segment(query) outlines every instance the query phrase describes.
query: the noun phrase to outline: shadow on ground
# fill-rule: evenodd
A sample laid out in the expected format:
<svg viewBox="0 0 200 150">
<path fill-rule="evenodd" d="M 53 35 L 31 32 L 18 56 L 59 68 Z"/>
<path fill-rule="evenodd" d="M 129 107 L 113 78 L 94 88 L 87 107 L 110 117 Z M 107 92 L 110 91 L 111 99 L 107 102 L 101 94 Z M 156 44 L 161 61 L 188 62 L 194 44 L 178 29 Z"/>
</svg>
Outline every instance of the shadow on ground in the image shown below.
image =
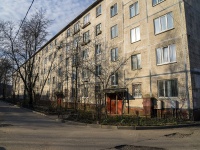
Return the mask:
<svg viewBox="0 0 200 150">
<path fill-rule="evenodd" d="M 118 145 L 120 146 L 116 146 L 112 148 L 107 149 L 107 150 L 111 149 L 109 150 L 166 150 L 162 148 L 153 147 L 141 146 L 127 145 Z"/>
</svg>

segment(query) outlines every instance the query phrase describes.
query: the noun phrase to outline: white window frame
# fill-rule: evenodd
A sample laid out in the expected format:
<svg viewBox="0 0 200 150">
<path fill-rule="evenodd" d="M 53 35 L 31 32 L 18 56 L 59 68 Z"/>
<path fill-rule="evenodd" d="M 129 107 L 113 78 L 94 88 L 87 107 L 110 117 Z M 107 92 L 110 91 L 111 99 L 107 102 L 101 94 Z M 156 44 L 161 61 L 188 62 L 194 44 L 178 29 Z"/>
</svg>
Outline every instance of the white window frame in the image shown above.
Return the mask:
<svg viewBox="0 0 200 150">
<path fill-rule="evenodd" d="M 137 15 L 139 14 L 139 5 L 138 1 L 134 3 L 135 4 L 130 5 L 129 9 L 130 13 L 130 18 L 132 18 Z"/>
<path fill-rule="evenodd" d="M 100 76 L 101 74 L 101 65 L 99 64 L 100 65 L 96 65 L 96 76 Z"/>
<path fill-rule="evenodd" d="M 132 29 L 131 29 L 130 33 L 131 39 L 131 43 L 133 43 L 141 40 L 140 31 L 140 27 L 136 27 Z"/>
<path fill-rule="evenodd" d="M 117 86 L 118 84 L 118 73 L 116 72 L 112 74 L 111 77 L 111 85 L 113 86 Z"/>
<path fill-rule="evenodd" d="M 131 58 L 131 69 L 133 70 L 137 70 L 142 68 L 141 65 L 141 54 L 135 54 L 137 55 L 132 55 Z M 134 59 L 136 59 L 136 62 L 134 62 Z M 136 63 L 136 64 L 135 65 L 135 63 Z M 137 67 L 134 67 L 135 66 Z"/>
<path fill-rule="evenodd" d="M 171 97 L 173 98 L 178 97 L 178 80 L 176 79 L 169 79 L 165 80 L 158 80 L 158 86 L 157 84 L 158 93 L 158 97 L 160 98 Z M 174 88 L 176 89 L 171 89 L 173 88 L 172 85 L 172 81 L 175 83 L 173 83 L 175 87 Z M 174 95 L 171 93 L 175 92 Z"/>
<path fill-rule="evenodd" d="M 88 15 L 84 16 L 83 21 L 83 25 L 85 25 L 89 23 L 90 21 L 90 14 L 86 14 Z"/>
<path fill-rule="evenodd" d="M 89 77 L 89 71 L 87 69 L 83 69 L 82 72 L 82 78 L 85 79 Z"/>
<path fill-rule="evenodd" d="M 154 29 L 155 35 L 169 30 L 174 28 L 174 24 L 172 12 L 170 12 L 166 14 L 155 19 L 154 20 Z M 169 24 L 170 23 L 172 24 Z"/>
<path fill-rule="evenodd" d="M 112 39 L 118 36 L 118 25 L 115 25 L 111 27 L 111 39 Z"/>
<path fill-rule="evenodd" d="M 117 3 L 116 3 L 110 7 L 110 13 L 111 17 L 115 17 L 113 16 L 117 15 L 118 11 Z"/>
<path fill-rule="evenodd" d="M 141 83 L 136 83 L 138 84 L 133 83 L 135 84 L 132 84 L 132 94 L 133 98 L 142 98 L 142 93 L 141 88 L 142 90 L 141 85 Z"/>
<path fill-rule="evenodd" d="M 88 49 L 86 49 L 82 51 L 82 55 L 84 61 L 85 60 L 89 57 L 88 53 Z"/>
<path fill-rule="evenodd" d="M 100 22 L 97 26 L 96 24 L 96 36 L 97 36 L 102 33 L 100 32 L 102 31 L 101 28 L 101 24 Z"/>
<path fill-rule="evenodd" d="M 67 34 L 66 32 L 67 37 L 70 37 L 70 29 L 71 28 L 67 29 Z"/>
<path fill-rule="evenodd" d="M 97 55 L 101 54 L 101 44 L 96 44 L 95 49 L 95 54 Z"/>
<path fill-rule="evenodd" d="M 111 49 L 111 61 L 113 62 L 118 60 L 118 48 L 115 48 Z"/>
<path fill-rule="evenodd" d="M 163 2 L 164 1 L 166 0 L 152 0 L 152 5 L 154 6 L 158 4 Z"/>
<path fill-rule="evenodd" d="M 74 24 L 74 33 L 76 33 L 80 31 L 79 22 L 78 22 Z"/>
<path fill-rule="evenodd" d="M 172 63 L 176 62 L 176 45 L 174 44 L 170 44 L 172 45 L 169 45 L 165 47 L 157 48 L 156 51 L 156 55 L 157 65 L 160 65 Z"/>
<path fill-rule="evenodd" d="M 97 17 L 102 14 L 102 12 L 101 5 L 100 5 L 96 7 L 96 17 Z"/>
<path fill-rule="evenodd" d="M 88 43 L 90 41 L 90 37 L 89 30 L 87 32 L 83 33 L 83 41 L 84 43 Z"/>
</svg>

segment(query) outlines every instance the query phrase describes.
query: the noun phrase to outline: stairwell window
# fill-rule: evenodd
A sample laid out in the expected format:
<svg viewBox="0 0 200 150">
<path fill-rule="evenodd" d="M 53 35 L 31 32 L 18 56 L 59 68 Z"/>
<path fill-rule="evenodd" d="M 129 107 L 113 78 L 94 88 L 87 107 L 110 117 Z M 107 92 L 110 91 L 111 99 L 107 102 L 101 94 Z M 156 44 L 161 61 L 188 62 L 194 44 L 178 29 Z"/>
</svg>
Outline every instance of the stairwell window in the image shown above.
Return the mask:
<svg viewBox="0 0 200 150">
<path fill-rule="evenodd" d="M 82 72 L 82 78 L 88 78 L 89 74 L 89 71 L 87 69 L 83 69 Z"/>
<path fill-rule="evenodd" d="M 152 2 L 153 6 L 154 6 L 164 1 L 165 0 L 152 0 Z"/>
<path fill-rule="evenodd" d="M 90 41 L 90 37 L 89 32 L 88 30 L 87 32 L 83 33 L 83 41 L 84 43 L 88 43 Z"/>
<path fill-rule="evenodd" d="M 96 35 L 97 37 L 100 33 L 101 35 L 102 30 L 101 32 L 101 23 L 97 25 L 96 28 Z"/>
<path fill-rule="evenodd" d="M 115 48 L 111 49 L 111 61 L 117 61 L 118 57 L 118 48 Z"/>
<path fill-rule="evenodd" d="M 138 55 L 132 55 L 131 58 L 131 64 L 132 70 L 142 69 L 141 68 L 141 54 L 136 54 Z"/>
<path fill-rule="evenodd" d="M 101 74 L 101 65 L 97 65 L 96 68 L 96 76 L 100 76 Z"/>
<path fill-rule="evenodd" d="M 171 79 L 169 80 L 162 80 L 158 81 L 158 97 L 178 97 L 178 86 L 177 79 Z"/>
<path fill-rule="evenodd" d="M 175 44 L 170 45 L 165 47 L 159 48 L 156 49 L 157 65 L 159 65 L 171 63 L 176 62 L 176 49 Z"/>
<path fill-rule="evenodd" d="M 132 43 L 136 42 L 140 40 L 140 27 L 136 27 L 136 28 L 131 29 L 131 43 Z"/>
<path fill-rule="evenodd" d="M 112 18 L 114 16 L 117 15 L 117 10 L 118 12 L 117 7 L 117 3 L 116 2 L 113 6 L 112 5 L 110 9 L 111 15 Z"/>
<path fill-rule="evenodd" d="M 101 44 L 96 44 L 95 49 L 95 54 L 97 55 L 101 54 Z"/>
<path fill-rule="evenodd" d="M 85 60 L 89 57 L 88 53 L 88 49 L 82 51 L 82 56 L 83 60 Z"/>
<path fill-rule="evenodd" d="M 158 18 L 154 19 L 154 24 L 155 34 L 158 34 L 171 29 L 174 27 L 172 12 L 168 13 Z"/>
<path fill-rule="evenodd" d="M 142 98 L 141 88 L 141 84 L 133 84 L 132 87 L 132 96 L 135 98 Z"/>
<path fill-rule="evenodd" d="M 111 39 L 112 39 L 118 36 L 118 26 L 117 25 L 113 25 L 115 26 L 111 27 Z"/>
<path fill-rule="evenodd" d="M 135 4 L 130 5 L 130 18 L 131 18 L 139 14 L 139 6 L 138 2 L 133 3 Z"/>
<path fill-rule="evenodd" d="M 111 76 L 111 85 L 113 86 L 117 86 L 118 84 L 118 73 L 116 72 L 117 73 L 113 73 Z"/>
</svg>

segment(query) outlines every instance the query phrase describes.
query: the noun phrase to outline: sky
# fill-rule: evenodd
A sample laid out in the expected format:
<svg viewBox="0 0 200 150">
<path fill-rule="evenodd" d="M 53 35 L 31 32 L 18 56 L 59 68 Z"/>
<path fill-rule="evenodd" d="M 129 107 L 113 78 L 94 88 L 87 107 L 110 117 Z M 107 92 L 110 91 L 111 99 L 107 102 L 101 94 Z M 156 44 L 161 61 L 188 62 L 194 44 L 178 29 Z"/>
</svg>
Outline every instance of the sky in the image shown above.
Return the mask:
<svg viewBox="0 0 200 150">
<path fill-rule="evenodd" d="M 96 0 L 34 0 L 34 2 L 31 8 L 27 17 L 30 17 L 35 11 L 40 9 L 41 8 L 46 10 L 46 17 L 51 20 L 54 20 L 48 29 L 50 33 L 48 37 L 47 36 L 48 40 L 51 38 L 63 28 L 71 21 L 89 6 Z M 22 20 L 25 16 L 25 15 L 28 9 L 31 4 L 32 0 L 0 0 L 0 20 L 9 21 L 11 21 L 17 24 L 19 24 L 21 19 Z"/>
</svg>

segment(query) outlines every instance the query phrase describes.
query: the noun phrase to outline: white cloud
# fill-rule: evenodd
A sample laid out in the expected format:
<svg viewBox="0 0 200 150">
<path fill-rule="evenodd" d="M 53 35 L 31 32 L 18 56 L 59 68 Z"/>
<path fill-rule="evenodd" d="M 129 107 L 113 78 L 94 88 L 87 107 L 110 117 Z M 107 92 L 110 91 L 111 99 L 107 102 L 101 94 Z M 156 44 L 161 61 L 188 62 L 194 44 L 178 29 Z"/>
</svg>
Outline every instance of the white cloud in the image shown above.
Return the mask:
<svg viewBox="0 0 200 150">
<path fill-rule="evenodd" d="M 52 37 L 57 33 L 71 21 L 84 10 L 96 0 L 35 0 L 28 16 L 30 16 L 37 9 L 38 9 L 42 8 L 46 10 L 46 14 L 47 16 L 50 20 L 54 20 L 52 24 L 49 29 L 50 33 L 49 39 L 50 38 Z M 19 23 L 19 21 L 23 19 L 32 1 L 33 0 L 0 0 L 0 9 L 1 11 L 0 16 L 0 20 L 8 21 L 12 21 L 18 23 Z"/>
</svg>

